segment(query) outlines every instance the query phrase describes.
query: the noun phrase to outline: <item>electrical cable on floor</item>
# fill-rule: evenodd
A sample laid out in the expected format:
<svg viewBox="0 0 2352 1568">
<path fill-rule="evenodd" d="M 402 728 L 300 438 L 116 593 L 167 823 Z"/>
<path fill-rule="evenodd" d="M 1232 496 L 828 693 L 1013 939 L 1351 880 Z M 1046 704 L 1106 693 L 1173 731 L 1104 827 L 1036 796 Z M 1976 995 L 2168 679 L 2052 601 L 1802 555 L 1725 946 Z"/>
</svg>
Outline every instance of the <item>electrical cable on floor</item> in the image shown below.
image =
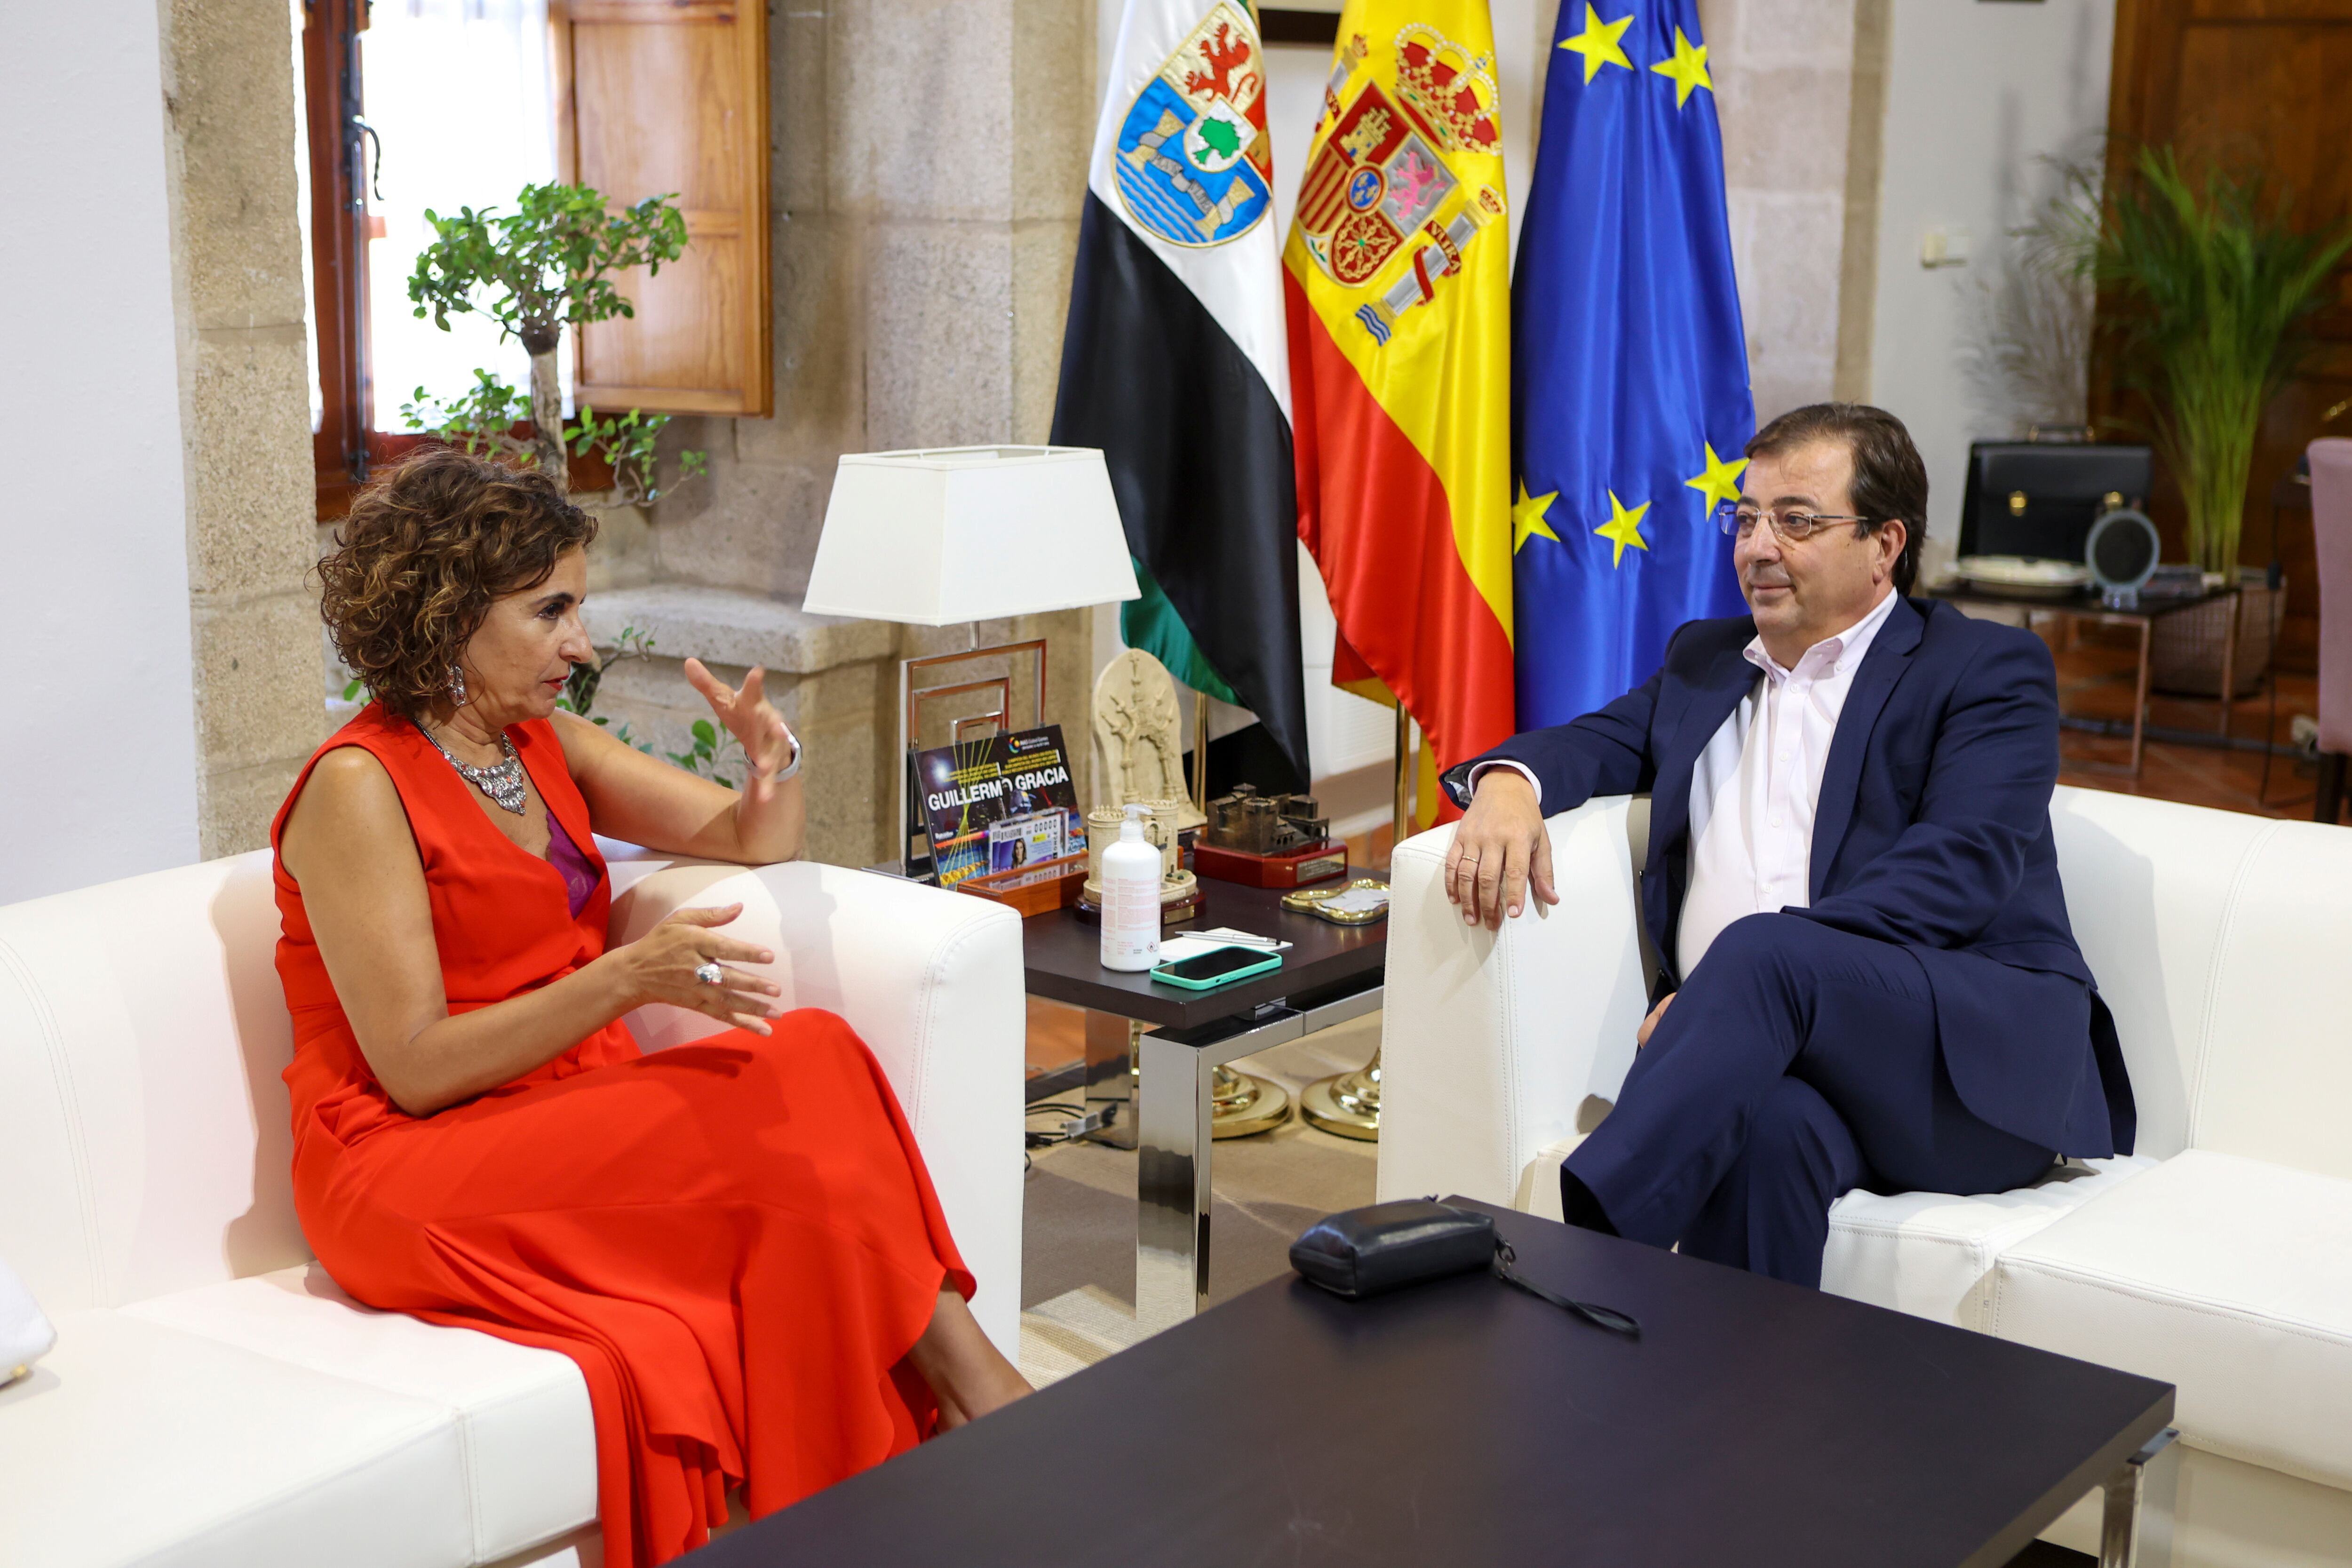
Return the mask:
<svg viewBox="0 0 2352 1568">
<path fill-rule="evenodd" d="M 1024 1130 L 1024 1150 L 1053 1146 L 1073 1141 L 1075 1136 L 1066 1124 L 1063 1128 L 1048 1130 Z M 1024 1107 L 1024 1117 L 1044 1112 L 1056 1113 L 1076 1121 L 1083 1121 L 1087 1113 L 1085 1105 L 1047 1100 Z M 1024 1152 L 1024 1170 L 1027 1163 Z"/>
</svg>

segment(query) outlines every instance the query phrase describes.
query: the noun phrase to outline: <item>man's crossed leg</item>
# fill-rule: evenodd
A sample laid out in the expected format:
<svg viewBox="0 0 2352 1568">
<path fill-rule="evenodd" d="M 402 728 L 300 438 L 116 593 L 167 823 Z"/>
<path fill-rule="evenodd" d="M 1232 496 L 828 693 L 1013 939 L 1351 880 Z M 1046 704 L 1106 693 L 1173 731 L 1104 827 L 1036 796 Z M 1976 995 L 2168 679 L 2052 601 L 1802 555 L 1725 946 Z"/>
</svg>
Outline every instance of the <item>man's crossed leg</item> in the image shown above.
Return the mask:
<svg viewBox="0 0 2352 1568">
<path fill-rule="evenodd" d="M 1724 929 L 1674 999 L 1628 1076 L 1615 1108 L 1562 1166 L 1563 1209 L 1570 1221 L 1806 1286 L 1818 1286 L 1831 1205 L 1850 1188 L 1971 1194 L 2008 1190 L 2032 1182 L 2051 1165 L 2054 1153 L 1981 1121 L 1961 1103 L 1942 1064 L 1933 996 L 1924 970 L 1909 951 L 1786 913 L 1745 917 Z M 2072 978 L 2036 975 L 2043 1006 L 2074 1010 L 2088 1030 L 2089 993 Z"/>
</svg>

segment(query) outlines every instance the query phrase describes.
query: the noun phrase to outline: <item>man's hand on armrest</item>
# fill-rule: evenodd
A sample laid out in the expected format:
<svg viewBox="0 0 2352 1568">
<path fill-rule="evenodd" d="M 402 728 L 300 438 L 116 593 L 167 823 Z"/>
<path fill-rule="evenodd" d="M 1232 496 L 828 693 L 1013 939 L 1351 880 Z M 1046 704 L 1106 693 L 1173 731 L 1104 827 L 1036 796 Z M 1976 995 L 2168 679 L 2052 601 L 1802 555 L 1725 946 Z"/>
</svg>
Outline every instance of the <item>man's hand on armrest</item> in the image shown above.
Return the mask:
<svg viewBox="0 0 2352 1568">
<path fill-rule="evenodd" d="M 1462 909 L 1466 922 L 1497 929 L 1505 914 L 1520 914 L 1529 885 L 1547 905 L 1559 902 L 1553 882 L 1548 838 L 1537 791 L 1526 776 L 1510 767 L 1483 769 L 1475 781 L 1472 798 L 1448 851 L 1444 880 L 1448 898 Z"/>
</svg>

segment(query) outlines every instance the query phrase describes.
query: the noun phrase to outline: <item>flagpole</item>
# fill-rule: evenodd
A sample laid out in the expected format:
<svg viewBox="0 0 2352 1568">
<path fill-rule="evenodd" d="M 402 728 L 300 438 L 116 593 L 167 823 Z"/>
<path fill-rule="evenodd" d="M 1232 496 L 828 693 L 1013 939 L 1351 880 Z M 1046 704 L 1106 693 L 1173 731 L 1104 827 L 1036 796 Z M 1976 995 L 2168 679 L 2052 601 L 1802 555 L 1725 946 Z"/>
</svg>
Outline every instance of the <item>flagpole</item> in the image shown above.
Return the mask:
<svg viewBox="0 0 2352 1568">
<path fill-rule="evenodd" d="M 1374 1055 L 1363 1068 L 1315 1081 L 1300 1092 L 1301 1111 L 1308 1122 L 1325 1131 L 1357 1141 L 1377 1141 L 1379 1133 L 1382 1068 L 1381 1049 L 1376 1046 Z M 1396 703 L 1394 782 L 1391 866 L 1397 847 L 1408 835 L 1412 808 L 1412 718 L 1401 700 Z"/>
<path fill-rule="evenodd" d="M 1282 1085 L 1227 1065 L 1220 1065 L 1212 1072 L 1212 1138 L 1219 1140 L 1252 1135 L 1282 1124 L 1289 1119 L 1290 1095 Z M 1197 688 L 1193 689 L 1192 802 L 1205 822 L 1209 796 L 1207 780 L 1210 696 Z M 1140 1062 L 1131 1044 L 1129 1062 Z"/>
<path fill-rule="evenodd" d="M 1411 809 L 1411 716 L 1401 700 L 1396 703 L 1395 743 L 1391 851 L 1407 837 Z"/>
<path fill-rule="evenodd" d="M 1205 821 L 1208 797 L 1206 771 L 1207 763 L 1209 699 L 1205 691 L 1195 689 L 1193 724 L 1195 759 L 1192 781 L 1192 805 Z"/>
</svg>

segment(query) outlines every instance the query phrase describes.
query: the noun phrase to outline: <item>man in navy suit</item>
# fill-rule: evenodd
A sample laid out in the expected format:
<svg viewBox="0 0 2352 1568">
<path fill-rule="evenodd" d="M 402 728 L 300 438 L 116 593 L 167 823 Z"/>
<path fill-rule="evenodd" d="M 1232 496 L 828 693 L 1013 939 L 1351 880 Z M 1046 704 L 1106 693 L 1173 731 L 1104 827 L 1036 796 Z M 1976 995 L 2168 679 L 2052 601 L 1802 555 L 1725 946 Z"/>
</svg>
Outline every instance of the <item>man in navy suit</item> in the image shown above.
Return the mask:
<svg viewBox="0 0 2352 1568">
<path fill-rule="evenodd" d="M 1818 1287 L 1831 1205 L 1851 1187 L 1977 1194 L 2029 1184 L 2060 1156 L 2101 1157 L 2131 1150 L 2135 1110 L 2111 1021 L 2071 934 L 2048 814 L 2060 759 L 2053 664 L 2039 637 L 1906 595 L 1915 578 L 1928 489 L 1923 463 L 1901 422 L 1874 407 L 1827 403 L 1781 416 L 1748 442 L 1740 499 L 1719 513 L 1751 616 L 1685 623 L 1646 684 L 1572 723 L 1523 734 L 1444 775 L 1464 816 L 1446 862 L 1448 893 L 1472 923 L 1519 915 L 1528 892 L 1555 903 L 1543 818 L 1602 795 L 1653 796 L 1641 911 L 1662 965 L 1636 1058 L 1615 1107 L 1562 1166 L 1563 1203 L 1570 1222 Z"/>
</svg>

